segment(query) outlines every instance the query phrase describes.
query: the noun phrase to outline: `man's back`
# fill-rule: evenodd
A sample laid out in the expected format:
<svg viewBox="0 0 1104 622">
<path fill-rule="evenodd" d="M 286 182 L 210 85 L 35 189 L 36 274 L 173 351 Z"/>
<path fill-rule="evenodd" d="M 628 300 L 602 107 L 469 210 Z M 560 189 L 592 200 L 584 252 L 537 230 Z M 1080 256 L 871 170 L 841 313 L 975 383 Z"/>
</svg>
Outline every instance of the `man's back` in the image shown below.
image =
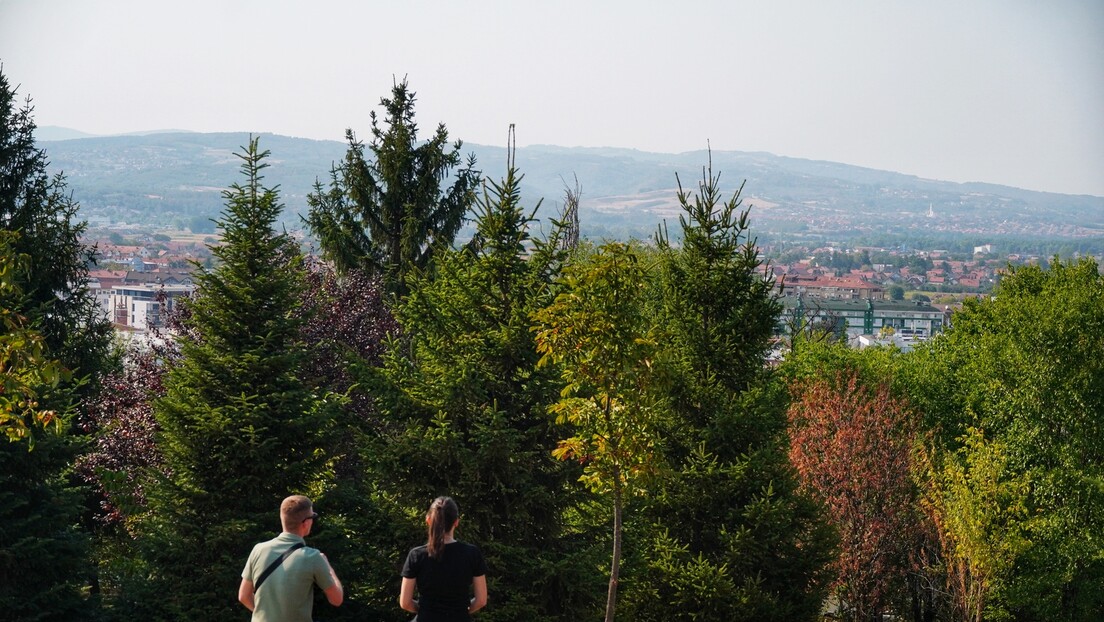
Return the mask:
<svg viewBox="0 0 1104 622">
<path fill-rule="evenodd" d="M 267 577 L 254 594 L 254 605 L 253 622 L 308 622 L 312 621 L 313 586 L 318 585 L 323 591 L 334 585 L 328 562 L 318 550 L 310 547 L 304 547 L 293 552 Z M 302 537 L 285 531 L 274 539 L 256 544 L 241 575 L 255 585 L 266 568 L 293 545 L 304 542 Z"/>
</svg>

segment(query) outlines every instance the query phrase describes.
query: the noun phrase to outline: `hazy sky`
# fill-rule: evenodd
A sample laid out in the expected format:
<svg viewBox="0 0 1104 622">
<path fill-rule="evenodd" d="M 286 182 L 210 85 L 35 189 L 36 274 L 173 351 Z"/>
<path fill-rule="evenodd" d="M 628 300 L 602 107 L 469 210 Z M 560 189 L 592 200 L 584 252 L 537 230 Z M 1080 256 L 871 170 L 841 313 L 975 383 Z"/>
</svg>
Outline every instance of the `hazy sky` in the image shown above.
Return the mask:
<svg viewBox="0 0 1104 622">
<path fill-rule="evenodd" d="M 0 0 L 0 61 L 9 80 L 34 99 L 36 122 L 100 134 L 171 128 L 201 131 L 254 131 L 340 141 L 347 126 L 367 137 L 368 114 L 389 91 L 394 77 L 406 76 L 418 96 L 417 115 L 425 134 L 443 120 L 453 137 L 480 144 L 504 145 L 509 123 L 516 123 L 519 144 L 630 147 L 648 151 L 677 152 L 700 149 L 766 151 L 780 155 L 834 161 L 954 181 L 985 181 L 1034 189 L 1104 196 L 1104 3 L 1100 0 L 769 1 L 465 1 Z"/>
</svg>

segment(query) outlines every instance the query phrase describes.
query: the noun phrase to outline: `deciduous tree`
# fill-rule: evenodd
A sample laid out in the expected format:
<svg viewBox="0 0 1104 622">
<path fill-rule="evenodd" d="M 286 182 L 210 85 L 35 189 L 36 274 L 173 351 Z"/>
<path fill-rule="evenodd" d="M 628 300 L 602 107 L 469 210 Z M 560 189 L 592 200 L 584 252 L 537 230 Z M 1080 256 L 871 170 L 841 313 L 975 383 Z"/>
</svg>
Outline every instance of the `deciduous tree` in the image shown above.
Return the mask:
<svg viewBox="0 0 1104 622">
<path fill-rule="evenodd" d="M 607 242 L 591 256 L 565 267 L 561 291 L 550 305 L 533 315 L 539 324 L 536 343 L 544 364 L 558 365 L 564 383 L 563 398 L 551 407 L 559 423 L 566 424 L 574 434 L 560 441 L 553 455 L 564 460 L 575 460 L 584 466 L 581 480 L 593 491 L 610 495 L 613 514 L 613 545 L 605 621 L 612 622 L 615 614 L 622 555 L 623 510 L 627 500 L 637 491 L 645 474 L 654 471 L 661 456 L 657 450 L 657 418 L 660 412 L 651 395 L 655 349 L 644 304 L 649 274 L 631 245 Z"/>
<path fill-rule="evenodd" d="M 911 459 L 913 436 L 913 416 L 901 399 L 895 396 L 887 382 L 871 386 L 863 382 L 857 370 L 835 374 L 827 369 L 828 378 L 795 382 L 792 386 L 793 401 L 789 409 L 790 427 L 790 458 L 798 472 L 804 489 L 826 505 L 830 519 L 841 535 L 840 553 L 835 562 L 837 592 L 846 612 L 855 620 L 877 620 L 887 611 L 897 593 L 904 590 L 919 519 L 918 495 L 911 479 Z"/>
<path fill-rule="evenodd" d="M 57 360 L 47 358 L 43 335 L 28 325 L 28 319 L 18 311 L 24 302 L 22 290 L 19 284 L 19 274 L 24 268 L 26 256 L 14 254 L 13 243 L 18 234 L 0 230 L 0 387 L 0 429 L 10 442 L 27 439 L 29 449 L 33 449 L 36 434 L 40 434 L 44 429 L 61 430 L 62 419 L 57 412 L 48 408 L 41 401 L 43 393 L 56 389 L 59 383 L 69 375 Z"/>
<path fill-rule="evenodd" d="M 1070 620 L 1090 619 L 1104 609 L 1104 596 L 1098 588 L 1104 578 L 1104 434 L 1098 424 L 1104 413 L 1104 277 L 1093 259 L 1065 262 L 1055 259 L 1048 270 L 1034 265 L 1010 269 L 992 299 L 967 302 L 954 317 L 951 331 L 910 355 L 906 385 L 933 436 L 927 451 L 927 495 L 946 544 L 960 615 L 966 619 Z"/>
<path fill-rule="evenodd" d="M 153 476 L 160 474 L 163 458 L 156 441 L 159 428 L 153 412 L 153 403 L 164 394 L 164 373 L 179 353 L 170 341 L 165 348 L 149 349 L 132 346 L 126 354 L 119 369 L 109 373 L 102 379 L 100 393 L 87 402 L 80 425 L 91 437 L 90 446 L 75 460 L 75 472 L 87 482 L 98 497 L 94 514 L 96 521 L 103 525 L 114 526 L 123 525 L 127 517 L 139 514 L 145 506 L 145 489 Z"/>
</svg>

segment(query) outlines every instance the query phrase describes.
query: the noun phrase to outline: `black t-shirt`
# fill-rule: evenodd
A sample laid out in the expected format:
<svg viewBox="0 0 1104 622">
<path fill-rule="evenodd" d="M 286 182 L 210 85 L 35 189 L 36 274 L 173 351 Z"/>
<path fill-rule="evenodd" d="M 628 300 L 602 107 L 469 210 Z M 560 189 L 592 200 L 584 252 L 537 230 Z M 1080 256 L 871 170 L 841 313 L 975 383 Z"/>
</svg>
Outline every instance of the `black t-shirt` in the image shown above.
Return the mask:
<svg viewBox="0 0 1104 622">
<path fill-rule="evenodd" d="M 415 579 L 419 595 L 418 602 L 418 622 L 465 622 L 469 620 L 470 590 L 473 577 L 486 575 L 487 569 L 483 555 L 477 546 L 458 541 L 445 545 L 439 559 L 431 558 L 425 546 L 416 547 L 409 552 L 401 574 L 405 578 Z"/>
</svg>

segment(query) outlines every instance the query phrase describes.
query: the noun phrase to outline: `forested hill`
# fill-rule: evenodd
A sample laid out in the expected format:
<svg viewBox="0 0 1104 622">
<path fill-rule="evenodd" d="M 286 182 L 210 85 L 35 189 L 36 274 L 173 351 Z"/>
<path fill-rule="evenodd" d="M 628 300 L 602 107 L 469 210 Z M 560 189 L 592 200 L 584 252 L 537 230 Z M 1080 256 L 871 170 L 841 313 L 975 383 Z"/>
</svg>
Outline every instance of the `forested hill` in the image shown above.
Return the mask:
<svg viewBox="0 0 1104 622">
<path fill-rule="evenodd" d="M 1062 195 L 980 183 L 960 184 L 841 164 L 746 152 L 713 151 L 713 173 L 721 173 L 721 186 L 728 197 L 746 178 L 745 205 L 752 205 L 753 231 L 762 238 L 833 243 L 884 243 L 981 244 L 1006 238 L 1068 240 L 1091 252 L 1104 241 L 1104 197 Z M 248 133 L 168 133 L 39 141 L 51 160 L 50 171 L 64 171 L 84 217 L 94 224 L 141 223 L 203 229 L 224 205 L 220 192 L 236 179 L 239 162 L 233 155 L 248 139 Z M 676 173 L 686 189 L 695 189 L 710 158 L 705 150 L 678 154 L 659 154 L 626 149 L 533 146 L 518 148 L 517 163 L 525 177 L 522 186 L 525 206 L 544 198 L 541 216 L 555 215 L 561 207 L 565 187 L 578 181 L 582 191 L 580 214 L 583 234 L 593 237 L 649 237 L 661 219 L 677 217 Z M 265 182 L 280 187 L 288 224 L 297 228 L 309 192 L 317 179 L 326 184 L 331 166 L 342 159 L 347 146 L 341 141 L 322 141 L 263 134 L 260 147 L 271 151 Z M 475 153 L 485 177 L 496 179 L 505 171 L 505 148 L 465 143 L 463 153 Z M 39 139 L 68 136 L 58 128 L 40 128 Z"/>
</svg>

